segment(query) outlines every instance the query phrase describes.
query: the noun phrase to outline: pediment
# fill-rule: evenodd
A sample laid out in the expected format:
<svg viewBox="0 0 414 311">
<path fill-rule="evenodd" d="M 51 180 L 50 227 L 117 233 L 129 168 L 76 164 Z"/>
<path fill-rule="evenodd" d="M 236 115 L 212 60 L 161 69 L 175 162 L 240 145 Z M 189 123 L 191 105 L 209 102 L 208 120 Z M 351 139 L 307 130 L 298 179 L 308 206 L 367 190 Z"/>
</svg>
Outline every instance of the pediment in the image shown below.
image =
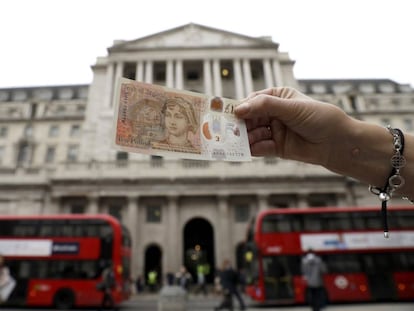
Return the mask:
<svg viewBox="0 0 414 311">
<path fill-rule="evenodd" d="M 278 44 L 268 39 L 250 37 L 243 35 L 192 23 L 186 25 L 134 40 L 130 41 L 125 41 L 114 45 L 108 49 L 111 52 L 130 51 L 134 50 L 157 49 L 184 48 L 231 47 L 270 47 L 277 48 Z"/>
</svg>

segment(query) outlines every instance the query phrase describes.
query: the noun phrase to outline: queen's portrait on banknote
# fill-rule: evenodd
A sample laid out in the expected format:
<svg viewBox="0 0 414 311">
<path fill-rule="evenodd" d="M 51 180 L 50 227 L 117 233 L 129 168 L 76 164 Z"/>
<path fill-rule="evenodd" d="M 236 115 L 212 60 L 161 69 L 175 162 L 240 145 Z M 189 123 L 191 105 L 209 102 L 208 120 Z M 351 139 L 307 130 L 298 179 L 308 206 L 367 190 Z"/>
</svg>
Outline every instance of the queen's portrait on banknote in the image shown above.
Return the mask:
<svg viewBox="0 0 414 311">
<path fill-rule="evenodd" d="M 182 97 L 176 96 L 166 99 L 162 112 L 163 114 L 165 138 L 158 142 L 153 142 L 153 148 L 162 149 L 173 151 L 197 153 L 201 153 L 199 138 L 199 115 L 196 114 L 191 103 Z"/>
</svg>

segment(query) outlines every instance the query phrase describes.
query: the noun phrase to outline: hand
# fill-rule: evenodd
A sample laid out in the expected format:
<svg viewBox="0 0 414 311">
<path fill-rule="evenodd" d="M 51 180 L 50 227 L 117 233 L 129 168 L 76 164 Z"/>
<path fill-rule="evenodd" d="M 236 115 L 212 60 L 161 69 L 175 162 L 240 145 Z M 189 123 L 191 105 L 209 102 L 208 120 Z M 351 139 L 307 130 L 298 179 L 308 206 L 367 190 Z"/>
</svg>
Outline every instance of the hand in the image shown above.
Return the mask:
<svg viewBox="0 0 414 311">
<path fill-rule="evenodd" d="M 341 128 L 347 129 L 350 125 L 351 118 L 344 113 L 341 109 L 333 105 L 315 100 L 291 88 L 285 87 L 276 87 L 252 93 L 243 103 L 236 107 L 235 112 L 236 116 L 246 120 L 251 151 L 253 156 L 275 156 L 327 166 L 330 159 L 335 153 L 333 146 L 341 142 Z"/>
</svg>

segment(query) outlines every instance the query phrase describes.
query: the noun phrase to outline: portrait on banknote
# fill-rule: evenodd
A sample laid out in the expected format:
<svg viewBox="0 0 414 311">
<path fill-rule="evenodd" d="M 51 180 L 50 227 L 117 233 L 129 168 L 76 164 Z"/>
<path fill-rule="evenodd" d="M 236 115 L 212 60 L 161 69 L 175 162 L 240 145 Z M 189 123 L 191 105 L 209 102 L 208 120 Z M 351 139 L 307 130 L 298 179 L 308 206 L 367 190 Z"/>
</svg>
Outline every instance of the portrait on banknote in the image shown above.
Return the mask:
<svg viewBox="0 0 414 311">
<path fill-rule="evenodd" d="M 236 118 L 233 112 L 237 101 L 216 96 L 208 96 L 203 94 L 173 89 L 121 78 L 117 86 L 115 97 L 114 140 L 114 146 L 119 149 L 132 152 L 160 155 L 169 155 L 192 159 L 238 161 L 247 161 L 251 160 L 246 128 L 244 122 Z"/>
</svg>

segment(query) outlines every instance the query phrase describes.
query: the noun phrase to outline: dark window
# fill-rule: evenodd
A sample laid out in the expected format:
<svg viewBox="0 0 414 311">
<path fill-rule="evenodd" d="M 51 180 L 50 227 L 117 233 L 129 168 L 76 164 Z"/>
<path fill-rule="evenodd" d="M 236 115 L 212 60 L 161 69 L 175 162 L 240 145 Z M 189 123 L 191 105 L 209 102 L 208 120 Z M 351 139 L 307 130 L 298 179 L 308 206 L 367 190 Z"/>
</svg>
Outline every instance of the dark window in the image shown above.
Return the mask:
<svg viewBox="0 0 414 311">
<path fill-rule="evenodd" d="M 199 80 L 200 78 L 200 73 L 197 71 L 188 71 L 186 76 L 187 80 L 194 81 Z"/>
<path fill-rule="evenodd" d="M 248 204 L 239 204 L 234 206 L 235 220 L 237 222 L 247 222 L 250 218 L 250 208 Z"/>
<path fill-rule="evenodd" d="M 54 146 L 51 146 L 47 147 L 46 155 L 45 157 L 45 161 L 46 163 L 50 163 L 54 162 L 55 157 L 55 153 L 56 149 Z"/>
<path fill-rule="evenodd" d="M 112 216 L 116 218 L 120 221 L 122 220 L 122 214 L 121 216 L 122 206 L 118 205 L 109 205 L 108 209 L 108 213 Z"/>
<path fill-rule="evenodd" d="M 37 103 L 32 103 L 31 105 L 30 114 L 30 118 L 32 119 L 36 117 L 37 111 Z"/>
<path fill-rule="evenodd" d="M 7 137 L 8 133 L 8 128 L 4 126 L 3 126 L 1 127 L 0 128 L 0 137 Z"/>
<path fill-rule="evenodd" d="M 161 206 L 159 205 L 147 205 L 146 208 L 146 216 L 147 222 L 152 223 L 160 223 L 161 221 Z"/>
<path fill-rule="evenodd" d="M 126 152 L 117 152 L 116 156 L 116 160 L 119 161 L 124 161 L 128 160 L 128 153 Z"/>
<path fill-rule="evenodd" d="M 128 63 L 124 63 L 123 73 L 123 77 L 130 79 L 135 80 L 136 72 L 136 63 L 126 62 Z"/>
<path fill-rule="evenodd" d="M 70 213 L 73 214 L 81 214 L 85 213 L 85 206 L 83 205 L 78 204 L 74 204 L 70 206 Z"/>
</svg>

